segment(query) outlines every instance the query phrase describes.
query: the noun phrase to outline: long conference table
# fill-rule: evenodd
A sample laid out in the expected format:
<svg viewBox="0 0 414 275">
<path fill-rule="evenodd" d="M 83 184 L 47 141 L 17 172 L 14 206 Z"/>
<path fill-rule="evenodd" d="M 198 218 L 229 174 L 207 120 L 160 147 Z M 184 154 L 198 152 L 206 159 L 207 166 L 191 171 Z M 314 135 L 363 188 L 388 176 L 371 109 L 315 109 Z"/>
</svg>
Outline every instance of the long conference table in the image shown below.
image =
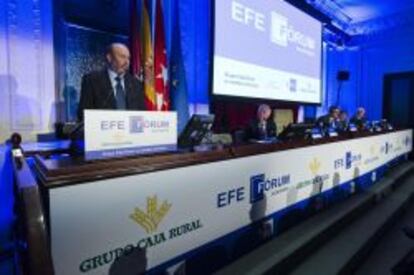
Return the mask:
<svg viewBox="0 0 414 275">
<path fill-rule="evenodd" d="M 29 164 L 15 165 L 15 175 L 21 190 L 24 186 L 29 172 L 33 177 L 31 186 L 38 188 L 38 192 L 26 192 L 26 204 L 40 202 L 39 206 L 30 208 L 26 216 L 28 229 L 29 253 L 35 253 L 40 258 L 32 259 L 32 269 L 41 264 L 46 273 L 63 274 L 128 274 L 128 270 L 177 274 L 186 269 L 187 274 L 198 273 L 221 266 L 269 239 L 280 232 L 284 218 L 292 211 L 306 211 L 338 198 L 344 198 L 377 182 L 390 164 L 405 160 L 412 149 L 412 129 L 378 133 L 355 133 L 353 137 L 327 138 L 312 142 L 302 141 L 271 144 L 258 144 L 228 147 L 208 152 L 191 152 L 91 161 L 65 155 L 63 151 L 57 154 L 26 150 L 26 158 Z M 45 262 L 41 260 L 43 253 L 47 256 Z M 44 269 L 47 264 L 51 265 L 49 269 Z"/>
</svg>

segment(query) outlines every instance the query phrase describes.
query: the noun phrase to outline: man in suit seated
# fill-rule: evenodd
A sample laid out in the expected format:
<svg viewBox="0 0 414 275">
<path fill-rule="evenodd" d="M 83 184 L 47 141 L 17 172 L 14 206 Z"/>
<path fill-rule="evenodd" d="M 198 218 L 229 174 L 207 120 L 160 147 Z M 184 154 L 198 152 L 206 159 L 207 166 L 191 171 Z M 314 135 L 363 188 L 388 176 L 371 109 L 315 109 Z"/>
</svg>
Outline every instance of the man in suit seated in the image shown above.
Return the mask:
<svg viewBox="0 0 414 275">
<path fill-rule="evenodd" d="M 256 118 L 251 121 L 248 126 L 246 130 L 246 136 L 248 140 L 267 140 L 276 138 L 276 125 L 271 116 L 272 112 L 271 108 L 267 104 L 263 104 L 258 107 L 257 114 Z"/>
<path fill-rule="evenodd" d="M 337 125 L 338 127 L 338 131 L 342 131 L 342 132 L 347 130 L 348 128 L 348 115 L 346 111 L 342 110 L 340 113 L 339 118 Z"/>
<path fill-rule="evenodd" d="M 364 108 L 363 107 L 359 107 L 357 110 L 356 114 L 350 119 L 350 123 L 355 124 L 355 126 L 359 129 L 363 129 L 365 126 L 367 121 L 366 116 L 366 112 Z"/>
<path fill-rule="evenodd" d="M 326 128 L 332 127 L 336 129 L 338 126 L 340 110 L 339 107 L 335 106 L 331 106 L 329 109 L 329 113 L 325 115 L 318 118 L 316 124 L 316 125 L 321 127 Z"/>
<path fill-rule="evenodd" d="M 78 120 L 82 122 L 85 109 L 107 109 L 130 110 L 145 110 L 144 95 L 142 85 L 140 81 L 134 77 L 128 72 L 130 63 L 130 53 L 127 46 L 121 43 L 114 43 L 108 46 L 106 54 L 107 67 L 104 70 L 92 72 L 83 76 L 81 86 L 81 92 L 78 110 Z"/>
</svg>

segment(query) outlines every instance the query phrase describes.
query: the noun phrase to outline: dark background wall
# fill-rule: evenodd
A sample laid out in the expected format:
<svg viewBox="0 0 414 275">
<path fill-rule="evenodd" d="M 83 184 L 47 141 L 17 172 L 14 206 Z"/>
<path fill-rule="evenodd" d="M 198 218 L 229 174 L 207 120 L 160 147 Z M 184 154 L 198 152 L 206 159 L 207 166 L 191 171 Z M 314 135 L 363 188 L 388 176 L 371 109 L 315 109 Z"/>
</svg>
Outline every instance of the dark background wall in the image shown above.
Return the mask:
<svg viewBox="0 0 414 275">
<path fill-rule="evenodd" d="M 57 68 L 56 73 L 59 85 L 59 97 L 61 103 L 58 112 L 58 119 L 62 121 L 70 121 L 76 119 L 76 114 L 77 104 L 79 97 L 81 78 L 84 73 L 103 68 L 105 64 L 104 55 L 105 49 L 108 44 L 114 41 L 128 43 L 129 17 L 129 0 L 92 0 L 88 1 L 74 0 L 58 0 L 55 4 L 55 53 L 59 57 L 56 61 Z"/>
</svg>

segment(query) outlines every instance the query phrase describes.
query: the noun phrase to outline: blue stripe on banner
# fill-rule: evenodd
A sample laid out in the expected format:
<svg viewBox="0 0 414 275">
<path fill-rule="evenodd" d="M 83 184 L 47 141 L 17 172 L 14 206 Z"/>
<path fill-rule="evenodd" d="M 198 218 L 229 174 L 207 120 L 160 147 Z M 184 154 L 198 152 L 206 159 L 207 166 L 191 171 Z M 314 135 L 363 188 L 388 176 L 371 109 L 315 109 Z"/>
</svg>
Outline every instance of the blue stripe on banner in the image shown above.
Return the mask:
<svg viewBox="0 0 414 275">
<path fill-rule="evenodd" d="M 85 158 L 88 160 L 100 159 L 113 158 L 131 156 L 136 155 L 151 154 L 164 152 L 168 152 L 177 151 L 177 144 L 165 144 L 167 145 L 146 146 L 138 147 L 134 147 L 118 149 L 112 149 L 92 151 L 85 151 Z"/>
<path fill-rule="evenodd" d="M 278 232 L 278 227 L 283 218 L 294 211 L 306 211 L 307 207 L 312 205 L 315 201 L 316 198 L 320 198 L 329 205 L 335 202 L 338 202 L 352 195 L 354 191 L 351 189 L 355 187 L 355 192 L 365 192 L 369 186 L 371 186 L 380 180 L 387 168 L 393 165 L 397 162 L 405 160 L 405 155 L 396 158 L 383 165 L 356 178 L 347 182 L 345 182 L 333 188 L 296 203 L 290 206 L 273 213 L 255 222 L 227 234 L 222 237 L 218 238 L 192 250 L 182 254 L 164 263 L 152 268 L 147 271 L 148 274 L 156 274 L 163 273 L 168 268 L 185 260 L 187 265 L 189 258 L 197 255 L 200 252 L 208 250 L 215 247 L 223 247 L 227 253 L 229 249 L 234 248 L 236 241 L 240 237 L 247 232 L 254 229 L 257 225 L 269 220 L 273 220 L 274 229 L 273 234 L 274 237 Z M 231 258 L 231 253 L 228 253 L 227 261 L 226 264 L 237 258 Z M 372 181 L 371 177 L 373 172 L 377 173 L 376 181 Z M 352 188 L 352 182 L 356 183 Z"/>
</svg>

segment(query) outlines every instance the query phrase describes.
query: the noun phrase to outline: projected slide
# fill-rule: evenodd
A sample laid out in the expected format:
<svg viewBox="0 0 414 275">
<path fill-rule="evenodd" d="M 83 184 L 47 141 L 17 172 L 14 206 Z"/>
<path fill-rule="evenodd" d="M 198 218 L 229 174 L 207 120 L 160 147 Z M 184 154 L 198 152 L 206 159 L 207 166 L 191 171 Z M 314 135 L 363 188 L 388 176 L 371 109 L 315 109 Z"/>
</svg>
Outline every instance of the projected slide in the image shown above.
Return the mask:
<svg viewBox="0 0 414 275">
<path fill-rule="evenodd" d="M 321 33 L 322 27 L 320 22 L 282 0 L 216 0 L 215 6 L 214 68 L 213 73 L 213 94 L 218 95 L 234 96 L 314 103 L 321 103 Z"/>
</svg>

